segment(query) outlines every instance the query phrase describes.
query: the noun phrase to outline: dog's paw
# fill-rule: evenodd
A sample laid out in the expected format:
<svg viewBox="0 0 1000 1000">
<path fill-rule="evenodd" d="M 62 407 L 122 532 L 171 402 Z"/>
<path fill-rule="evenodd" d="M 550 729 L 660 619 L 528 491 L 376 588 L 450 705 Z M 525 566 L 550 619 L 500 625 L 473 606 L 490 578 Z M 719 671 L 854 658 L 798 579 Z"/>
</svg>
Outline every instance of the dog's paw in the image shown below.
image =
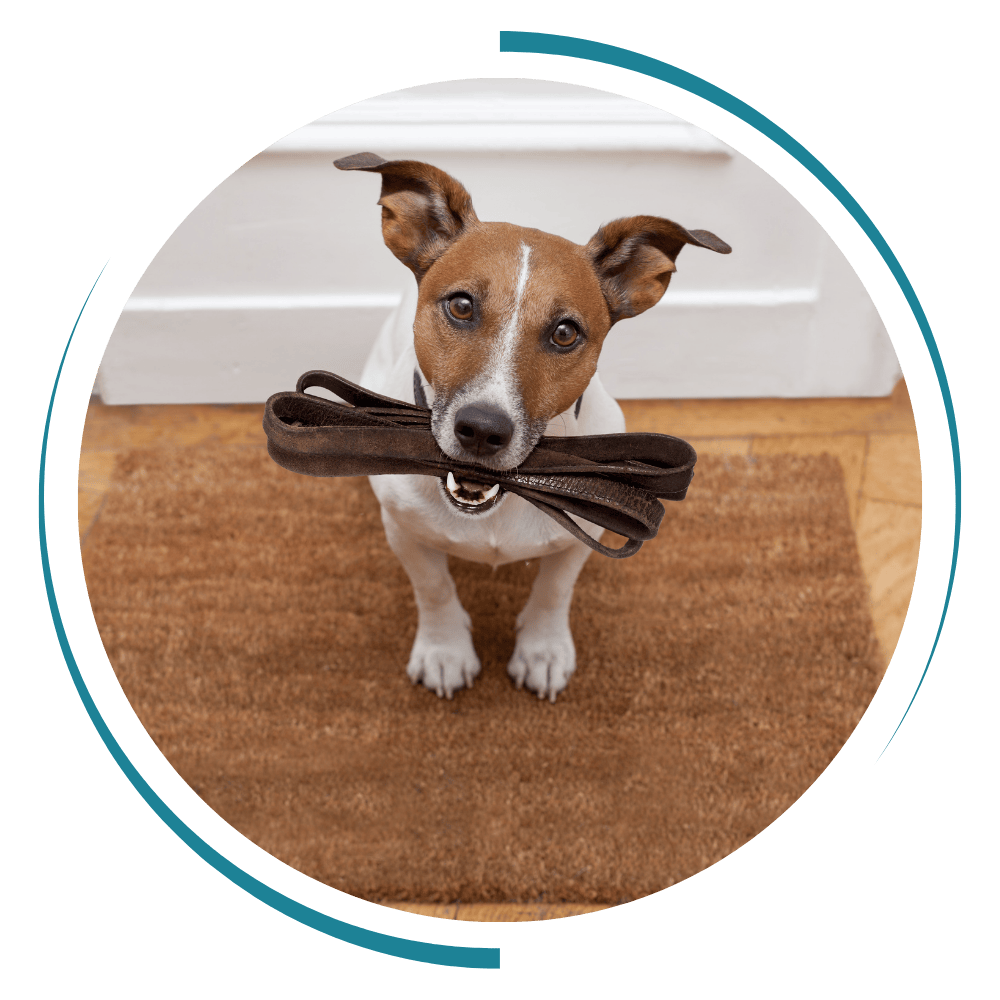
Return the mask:
<svg viewBox="0 0 1000 1000">
<path fill-rule="evenodd" d="M 518 622 L 519 629 L 514 652 L 506 670 L 518 689 L 525 687 L 537 694 L 539 698 L 547 698 L 554 703 L 559 692 L 564 690 L 576 666 L 575 648 L 570 630 L 564 615 L 542 615 L 529 617 L 522 615 Z"/>
<path fill-rule="evenodd" d="M 407 666 L 407 673 L 414 684 L 421 683 L 440 697 L 451 699 L 456 691 L 464 687 L 472 688 L 474 679 L 480 673 L 481 665 L 475 651 L 467 627 L 447 637 L 438 634 L 419 631 Z"/>
</svg>

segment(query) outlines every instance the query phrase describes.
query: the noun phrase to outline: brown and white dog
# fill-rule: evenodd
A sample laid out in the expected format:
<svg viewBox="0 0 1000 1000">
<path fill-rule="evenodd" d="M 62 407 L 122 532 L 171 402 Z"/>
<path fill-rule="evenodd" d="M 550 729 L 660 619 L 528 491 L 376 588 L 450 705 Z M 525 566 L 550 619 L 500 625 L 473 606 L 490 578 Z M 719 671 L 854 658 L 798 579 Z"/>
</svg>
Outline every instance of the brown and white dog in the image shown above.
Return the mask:
<svg viewBox="0 0 1000 1000">
<path fill-rule="evenodd" d="M 585 247 L 532 228 L 479 220 L 465 187 L 440 169 L 418 161 L 387 161 L 369 152 L 335 161 L 337 168 L 381 173 L 382 234 L 387 247 L 415 274 L 416 284 L 383 328 L 364 369 L 361 383 L 376 392 L 430 406 L 433 435 L 444 454 L 491 469 L 508 470 L 522 462 L 543 435 L 588 435 L 625 431 L 623 413 L 601 384 L 595 370 L 604 339 L 613 324 L 652 307 L 666 291 L 679 252 L 686 243 L 728 254 L 731 248 L 711 233 L 688 229 L 653 215 L 620 219 L 602 226 Z M 517 619 L 516 647 L 507 669 L 514 682 L 554 701 L 575 669 L 576 656 L 568 618 L 573 586 L 591 550 L 521 498 L 499 488 L 458 481 L 450 474 L 447 481 L 421 476 L 372 476 L 387 539 L 413 584 L 420 621 L 406 673 L 443 697 L 472 684 L 481 667 L 471 639 L 469 616 L 459 602 L 447 564 L 447 554 L 491 565 L 541 558 L 529 599 Z M 602 529 L 581 520 L 581 527 L 598 538 Z"/>
</svg>

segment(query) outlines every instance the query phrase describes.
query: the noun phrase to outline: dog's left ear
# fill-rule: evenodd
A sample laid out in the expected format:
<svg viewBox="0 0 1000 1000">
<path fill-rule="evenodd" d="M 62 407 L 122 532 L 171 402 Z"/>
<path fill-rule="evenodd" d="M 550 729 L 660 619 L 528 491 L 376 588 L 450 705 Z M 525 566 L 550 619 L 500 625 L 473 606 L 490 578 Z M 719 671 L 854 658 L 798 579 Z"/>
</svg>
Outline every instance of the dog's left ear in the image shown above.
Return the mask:
<svg viewBox="0 0 1000 1000">
<path fill-rule="evenodd" d="M 382 229 L 384 242 L 396 257 L 414 272 L 418 282 L 453 240 L 468 226 L 478 221 L 470 196 L 462 184 L 445 172 L 427 163 L 408 160 L 388 161 L 374 153 L 364 152 L 333 161 L 340 170 L 360 170 L 380 173 L 383 178 L 379 203 L 382 207 Z"/>
<path fill-rule="evenodd" d="M 585 247 L 597 273 L 609 310 L 612 323 L 641 313 L 657 303 L 663 295 L 676 268 L 675 258 L 686 243 L 728 255 L 732 248 L 713 234 L 703 230 L 689 231 L 669 220 L 651 216 L 636 216 L 616 220 L 601 227 Z"/>
</svg>

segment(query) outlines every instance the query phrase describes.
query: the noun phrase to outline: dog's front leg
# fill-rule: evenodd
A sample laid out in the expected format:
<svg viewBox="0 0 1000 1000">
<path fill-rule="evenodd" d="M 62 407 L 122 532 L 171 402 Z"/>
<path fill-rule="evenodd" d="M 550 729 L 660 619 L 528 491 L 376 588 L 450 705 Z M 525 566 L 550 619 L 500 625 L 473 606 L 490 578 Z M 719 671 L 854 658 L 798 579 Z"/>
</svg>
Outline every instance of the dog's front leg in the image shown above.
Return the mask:
<svg viewBox="0 0 1000 1000">
<path fill-rule="evenodd" d="M 383 508 L 382 518 L 388 543 L 404 567 L 413 587 L 418 613 L 418 629 L 407 667 L 407 674 L 414 683 L 421 682 L 442 697 L 452 698 L 454 692 L 463 687 L 471 687 L 481 668 L 471 637 L 471 619 L 459 601 L 454 583 L 447 567 L 446 553 L 421 545 Z"/>
<path fill-rule="evenodd" d="M 517 638 L 514 653 L 508 665 L 508 672 L 518 688 L 524 686 L 537 693 L 539 698 L 547 697 L 554 703 L 558 692 L 564 690 L 576 666 L 575 648 L 569 624 L 569 611 L 575 582 L 591 550 L 581 543 L 575 542 L 571 547 L 543 558 L 528 601 L 517 619 Z"/>
</svg>

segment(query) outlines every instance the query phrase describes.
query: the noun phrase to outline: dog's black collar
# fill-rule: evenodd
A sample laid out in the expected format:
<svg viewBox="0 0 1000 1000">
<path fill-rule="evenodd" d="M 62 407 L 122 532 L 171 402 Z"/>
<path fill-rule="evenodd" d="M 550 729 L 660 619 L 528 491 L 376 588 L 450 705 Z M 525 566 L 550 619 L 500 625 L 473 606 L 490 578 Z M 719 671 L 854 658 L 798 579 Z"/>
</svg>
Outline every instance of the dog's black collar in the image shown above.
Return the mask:
<svg viewBox="0 0 1000 1000">
<path fill-rule="evenodd" d="M 413 377 L 413 387 L 414 403 L 418 406 L 429 409 L 423 385 L 423 381 L 418 367 L 415 367 Z"/>
</svg>

